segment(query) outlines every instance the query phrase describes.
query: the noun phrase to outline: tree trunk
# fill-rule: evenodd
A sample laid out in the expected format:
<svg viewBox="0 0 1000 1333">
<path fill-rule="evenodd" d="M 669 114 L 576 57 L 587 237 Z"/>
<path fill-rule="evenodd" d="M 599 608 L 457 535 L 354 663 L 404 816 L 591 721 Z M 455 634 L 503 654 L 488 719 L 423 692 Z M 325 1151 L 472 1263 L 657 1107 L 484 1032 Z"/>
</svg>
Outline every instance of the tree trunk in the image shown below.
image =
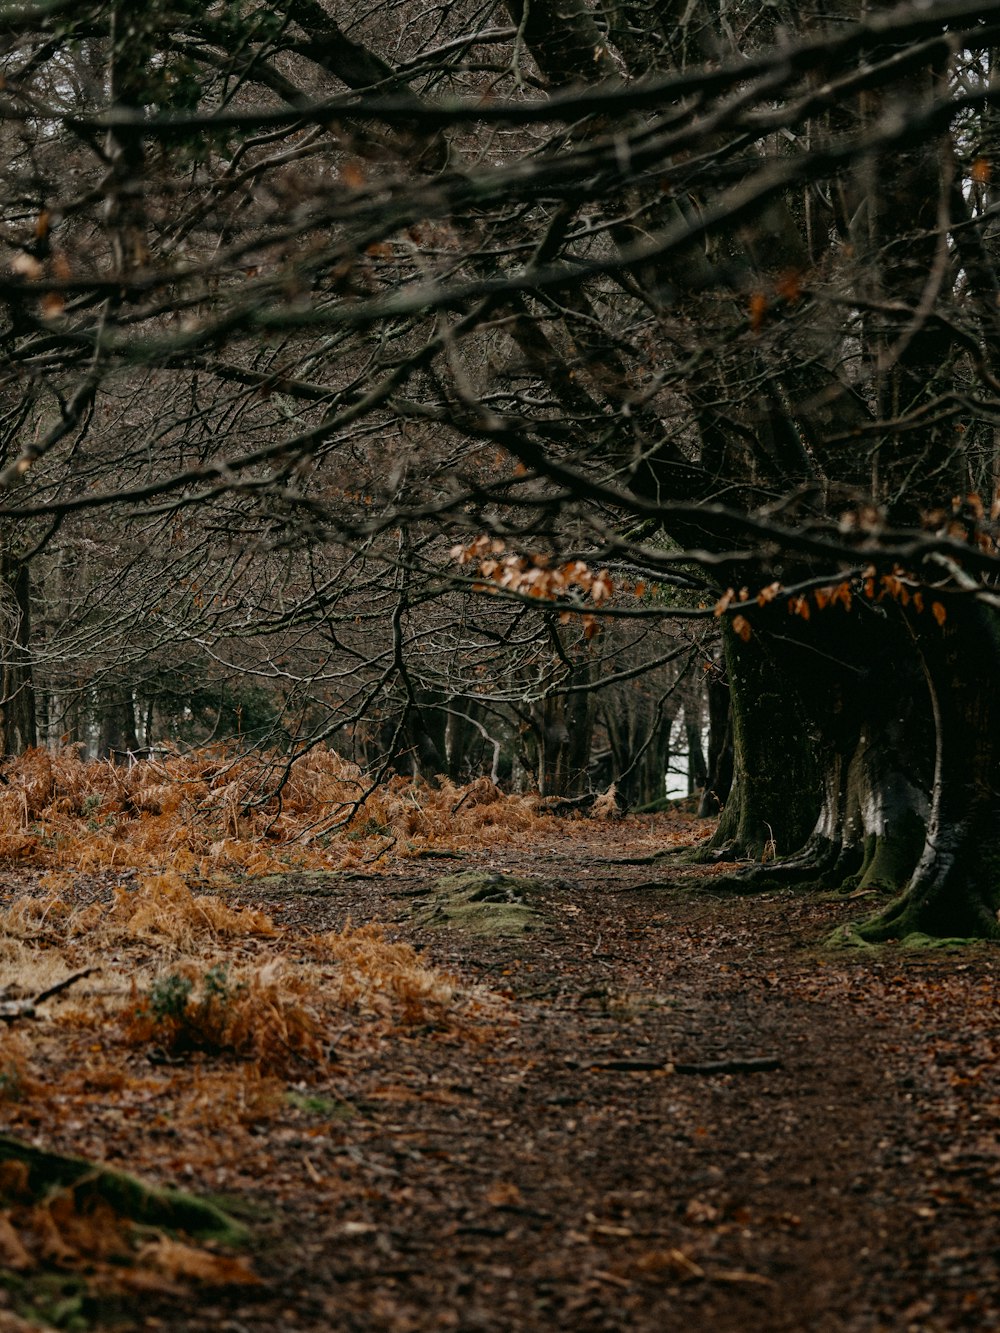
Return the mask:
<svg viewBox="0 0 1000 1333">
<path fill-rule="evenodd" d="M 735 777 L 718 828 L 704 854 L 713 859 L 747 859 L 755 861 L 801 847 L 815 823 L 819 801 L 819 783 L 812 748 L 804 726 L 805 711 L 793 676 L 788 672 L 787 653 L 777 654 L 765 634 L 757 631 L 744 643 L 727 624 L 723 633 L 727 675 L 731 694 Z"/>
<path fill-rule="evenodd" d="M 927 688 L 914 648 L 912 628 L 894 603 L 884 606 L 856 599 L 851 611 L 831 606 L 806 621 L 788 617 L 782 628 L 779 607 L 764 618 L 780 650 L 780 670 L 763 631 L 744 644 L 730 634 L 727 645 L 733 700 L 737 779 L 711 853 L 767 862 L 743 875 L 743 880 L 814 884 L 845 889 L 900 890 L 909 878 L 919 857 L 928 818 L 935 733 Z M 807 834 L 803 821 L 811 805 L 815 822 Z"/>
<path fill-rule="evenodd" d="M 733 777 L 733 747 L 729 684 L 725 674 L 723 662 L 719 662 L 708 672 L 707 691 L 707 703 L 709 730 L 707 764 L 708 772 L 698 811 L 699 818 L 714 816 L 725 805 L 731 789 Z"/>
<path fill-rule="evenodd" d="M 688 760 L 687 791 L 688 797 L 705 790 L 708 778 L 708 767 L 702 743 L 702 724 L 700 698 L 688 696 L 684 705 L 684 726 Z"/>
<path fill-rule="evenodd" d="M 37 729 L 34 688 L 30 654 L 31 624 L 31 590 L 28 566 L 6 552 L 0 560 L 0 576 L 7 600 L 7 621 L 2 669 L 2 739 L 4 754 L 19 754 L 37 744 Z"/>
<path fill-rule="evenodd" d="M 591 693 L 586 692 L 567 695 L 551 695 L 531 707 L 532 724 L 530 734 L 533 741 L 533 764 L 538 790 L 543 795 L 573 796 L 585 792 L 592 730 L 593 710 Z"/>
<path fill-rule="evenodd" d="M 98 758 L 123 758 L 138 751 L 139 743 L 136 731 L 135 708 L 130 694 L 105 690 L 100 701 Z"/>
<path fill-rule="evenodd" d="M 1000 623 L 993 609 L 957 599 L 949 603 L 947 621 L 940 628 L 932 623 L 919 625 L 918 642 L 933 705 L 936 751 L 931 813 L 922 854 L 904 893 L 881 914 L 860 928 L 861 935 L 871 941 L 901 938 L 914 933 L 941 936 L 973 936 L 1000 939 L 997 910 L 1000 905 L 1000 698 L 995 687 L 1000 669 Z"/>
</svg>

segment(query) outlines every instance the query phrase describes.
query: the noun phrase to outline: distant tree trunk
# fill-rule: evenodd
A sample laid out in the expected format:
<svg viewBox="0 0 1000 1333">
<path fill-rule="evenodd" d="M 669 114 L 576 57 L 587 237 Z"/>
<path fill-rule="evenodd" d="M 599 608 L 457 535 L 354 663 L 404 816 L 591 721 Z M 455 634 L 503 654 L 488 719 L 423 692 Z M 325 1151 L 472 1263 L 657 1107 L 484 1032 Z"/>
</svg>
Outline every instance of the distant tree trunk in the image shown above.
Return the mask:
<svg viewBox="0 0 1000 1333">
<path fill-rule="evenodd" d="M 591 694 L 585 692 L 569 695 L 551 695 L 532 706 L 530 730 L 527 734 L 529 758 L 539 792 L 543 795 L 574 796 L 586 790 L 593 720 Z"/>
<path fill-rule="evenodd" d="M 681 706 L 682 695 L 673 683 L 657 698 L 648 684 L 630 683 L 601 705 L 611 753 L 611 773 L 620 799 L 629 807 L 642 809 L 663 802 L 666 796 L 666 780 L 671 758 L 671 732 Z"/>
<path fill-rule="evenodd" d="M 18 754 L 37 744 L 37 722 L 30 650 L 31 630 L 31 586 L 28 566 L 5 552 L 0 559 L 0 576 L 7 604 L 7 620 L 2 668 L 2 741 L 5 754 Z"/>
<path fill-rule="evenodd" d="M 687 791 L 688 797 L 704 790 L 707 784 L 708 768 L 702 741 L 702 723 L 701 700 L 691 691 L 685 701 L 684 710 L 684 727 L 688 761 Z"/>
<path fill-rule="evenodd" d="M 586 792 L 589 784 L 589 768 L 593 747 L 594 720 L 596 711 L 593 688 L 593 668 L 590 654 L 586 647 L 564 645 L 553 617 L 549 622 L 549 635 L 555 649 L 556 663 L 566 669 L 560 684 L 571 688 L 562 692 L 556 689 L 531 703 L 528 709 L 520 713 L 519 744 L 519 761 L 542 795 L 573 796 Z"/>
<path fill-rule="evenodd" d="M 733 780 L 733 746 L 729 683 L 724 670 L 724 664 L 721 660 L 708 674 L 707 688 L 708 731 L 707 776 L 698 810 L 699 817 L 709 817 L 717 814 L 727 801 Z"/>
<path fill-rule="evenodd" d="M 447 766 L 443 745 L 443 726 L 435 710 L 424 708 L 415 709 L 405 730 L 410 743 L 408 750 L 413 774 L 435 785 L 439 776 L 445 773 Z"/>
<path fill-rule="evenodd" d="M 98 758 L 113 758 L 138 751 L 139 747 L 136 725 L 134 704 L 130 694 L 105 690 L 101 697 L 99 705 L 99 725 Z"/>
</svg>

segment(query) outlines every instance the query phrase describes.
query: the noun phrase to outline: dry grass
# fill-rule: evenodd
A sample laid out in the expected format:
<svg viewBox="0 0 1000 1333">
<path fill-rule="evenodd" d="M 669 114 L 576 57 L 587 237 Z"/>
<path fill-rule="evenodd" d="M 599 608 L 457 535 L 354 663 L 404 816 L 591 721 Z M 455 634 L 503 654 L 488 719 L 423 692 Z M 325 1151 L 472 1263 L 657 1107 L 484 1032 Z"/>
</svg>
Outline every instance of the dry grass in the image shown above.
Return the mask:
<svg viewBox="0 0 1000 1333">
<path fill-rule="evenodd" d="M 347 925 L 343 931 L 314 936 L 305 942 L 305 947 L 315 958 L 332 960 L 339 965 L 328 983 L 332 997 L 338 1005 L 350 1010 L 373 1013 L 404 1025 L 439 1020 L 445 1015 L 459 992 L 455 979 L 429 966 L 409 944 L 388 940 L 381 925 L 371 924 L 355 929 Z"/>
<path fill-rule="evenodd" d="M 84 764 L 72 749 L 55 756 L 38 750 L 4 764 L 0 801 L 0 862 L 23 873 L 26 889 L 0 910 L 1 999 L 30 999 L 83 969 L 96 969 L 15 1029 L 0 1029 L 0 1105 L 9 1131 L 74 1152 L 121 1161 L 140 1174 L 218 1173 L 220 1135 L 240 1173 L 261 1174 L 269 1169 L 261 1126 L 282 1125 L 289 1115 L 288 1084 L 350 1091 L 350 1070 L 382 1041 L 433 1034 L 478 1041 L 505 1019 L 502 1000 L 460 985 L 375 924 L 309 936 L 282 930 L 264 911 L 231 906 L 219 892 L 235 874 L 287 873 L 299 869 L 332 870 L 393 855 L 506 841 L 538 827 L 545 816 L 536 800 L 505 797 L 486 779 L 461 788 L 396 780 L 366 799 L 360 772 L 331 753 L 316 751 L 294 765 L 279 796 L 273 793 L 275 774 L 262 760 L 202 754 L 119 769 L 105 763 Z M 195 1282 L 253 1282 L 246 1265 L 165 1237 L 150 1243 L 116 1215 L 79 1207 L 70 1191 L 39 1200 L 0 1162 L 0 1266 L 24 1274 L 57 1267 L 102 1290 L 171 1289 Z"/>
<path fill-rule="evenodd" d="M 412 856 L 428 849 L 502 843 L 532 830 L 548 816 L 537 796 L 505 796 L 485 777 L 461 788 L 443 779 L 438 787 L 398 776 L 369 795 L 361 770 L 328 750 L 315 749 L 287 769 L 266 758 L 211 751 L 138 762 L 127 768 L 104 762 L 83 762 L 73 747 L 55 755 L 38 748 L 5 764 L 0 792 L 0 863 L 44 868 L 52 872 L 162 868 L 210 881 L 223 873 L 277 873 L 296 868 L 336 869 L 385 855 Z"/>
</svg>

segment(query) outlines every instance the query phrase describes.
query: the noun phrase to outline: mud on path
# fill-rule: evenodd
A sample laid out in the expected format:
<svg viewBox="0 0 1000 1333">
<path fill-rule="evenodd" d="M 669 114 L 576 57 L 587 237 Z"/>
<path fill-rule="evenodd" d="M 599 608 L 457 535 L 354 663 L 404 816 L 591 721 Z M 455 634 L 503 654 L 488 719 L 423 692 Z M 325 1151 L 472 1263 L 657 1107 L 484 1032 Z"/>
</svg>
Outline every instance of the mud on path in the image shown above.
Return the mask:
<svg viewBox="0 0 1000 1333">
<path fill-rule="evenodd" d="M 385 1039 L 374 1056 L 345 1054 L 327 1082 L 309 1088 L 296 1117 L 263 1129 L 271 1171 L 240 1186 L 258 1212 L 252 1258 L 263 1285 L 151 1299 L 106 1327 L 172 1330 L 393 1330 L 826 1330 L 1000 1328 L 1000 1079 L 996 1051 L 996 951 L 828 953 L 817 946 L 836 925 L 857 916 L 865 904 L 780 892 L 741 898 L 714 891 L 712 872 L 621 862 L 650 835 L 630 820 L 627 825 L 566 824 L 530 846 L 465 855 L 457 862 L 413 862 L 353 879 L 257 882 L 238 894 L 289 926 L 328 929 L 375 918 L 423 949 L 434 963 L 505 998 L 477 1042 L 424 1031 Z M 444 874 L 472 871 L 538 878 L 530 929 L 491 934 L 439 919 L 429 887 Z"/>
</svg>

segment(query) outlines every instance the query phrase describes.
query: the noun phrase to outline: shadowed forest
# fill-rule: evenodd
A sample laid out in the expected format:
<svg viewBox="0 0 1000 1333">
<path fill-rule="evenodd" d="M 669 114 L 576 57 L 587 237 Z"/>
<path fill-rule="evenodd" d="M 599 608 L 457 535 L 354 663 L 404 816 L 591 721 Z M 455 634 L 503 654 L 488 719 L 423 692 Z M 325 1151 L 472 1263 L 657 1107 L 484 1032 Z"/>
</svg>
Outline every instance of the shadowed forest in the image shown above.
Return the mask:
<svg viewBox="0 0 1000 1333">
<path fill-rule="evenodd" d="M 1000 229 L 996 2 L 507 0 L 346 5 L 337 0 L 0 1 L 0 1329 L 789 1329 L 998 1328 L 996 944 L 1000 936 Z"/>
</svg>

